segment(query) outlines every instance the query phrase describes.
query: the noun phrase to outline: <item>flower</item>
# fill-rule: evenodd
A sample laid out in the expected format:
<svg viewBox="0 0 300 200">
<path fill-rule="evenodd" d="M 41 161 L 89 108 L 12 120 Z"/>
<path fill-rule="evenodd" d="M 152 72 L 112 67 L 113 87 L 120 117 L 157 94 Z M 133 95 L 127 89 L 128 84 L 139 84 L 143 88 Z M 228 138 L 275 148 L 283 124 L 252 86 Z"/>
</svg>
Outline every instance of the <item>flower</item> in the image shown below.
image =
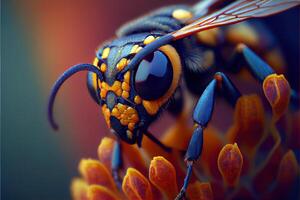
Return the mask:
<svg viewBox="0 0 300 200">
<path fill-rule="evenodd" d="M 290 91 L 289 85 L 283 76 L 272 75 L 266 79 L 263 85 L 263 90 L 272 109 L 273 115 L 266 112 L 261 99 L 258 95 L 245 95 L 239 98 L 235 107 L 232 125 L 226 131 L 221 131 L 211 125 L 204 130 L 204 136 L 203 151 L 200 159 L 195 163 L 193 172 L 186 196 L 190 199 L 201 199 L 205 200 L 216 199 L 294 199 L 299 197 L 298 187 L 300 181 L 299 164 L 296 158 L 296 153 L 300 147 L 299 141 L 300 126 L 299 128 L 300 113 L 288 111 L 288 107 Z M 184 152 L 175 150 L 170 153 L 165 152 L 145 137 L 143 143 L 143 150 L 139 150 L 136 146 L 132 146 L 122 142 L 123 170 L 120 171 L 120 175 L 123 179 L 122 188 L 118 189 L 116 184 L 113 180 L 110 170 L 112 151 L 115 142 L 113 138 L 104 137 L 98 148 L 98 159 L 82 159 L 79 164 L 79 171 L 82 178 L 74 178 L 71 185 L 71 192 L 74 200 L 110 200 L 127 199 L 131 200 L 174 199 L 182 186 L 186 168 L 184 161 Z M 185 127 L 183 121 L 184 116 L 181 116 L 180 121 L 161 138 L 163 142 L 173 147 L 179 145 L 181 149 L 186 148 L 193 129 Z"/>
</svg>

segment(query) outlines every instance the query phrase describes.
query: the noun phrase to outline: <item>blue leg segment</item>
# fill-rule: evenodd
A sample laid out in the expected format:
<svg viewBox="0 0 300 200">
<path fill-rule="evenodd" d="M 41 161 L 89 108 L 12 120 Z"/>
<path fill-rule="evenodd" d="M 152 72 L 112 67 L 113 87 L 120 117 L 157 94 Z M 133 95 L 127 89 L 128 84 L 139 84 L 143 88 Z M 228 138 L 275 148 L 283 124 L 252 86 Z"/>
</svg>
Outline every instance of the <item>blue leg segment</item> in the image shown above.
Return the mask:
<svg viewBox="0 0 300 200">
<path fill-rule="evenodd" d="M 121 179 L 119 175 L 119 171 L 122 166 L 122 158 L 121 149 L 121 145 L 119 141 L 116 141 L 113 149 L 111 165 L 112 171 L 112 175 L 115 182 L 118 188 L 121 189 L 122 185 L 122 183 Z"/>
<path fill-rule="evenodd" d="M 250 48 L 243 44 L 239 44 L 233 57 L 232 62 L 233 66 L 230 67 L 233 67 L 235 65 L 246 66 L 257 80 L 262 84 L 266 77 L 270 75 L 275 73 L 275 71 L 264 61 L 253 51 Z M 299 96 L 296 91 L 292 89 L 291 94 L 291 103 L 290 105 L 295 108 L 299 108 Z"/>
<path fill-rule="evenodd" d="M 230 105 L 234 107 L 237 100 L 241 95 L 241 94 L 239 91 L 231 81 L 226 75 L 220 72 L 217 72 L 215 75 L 215 79 L 217 79 L 219 84 L 218 85 L 218 89 L 219 89 L 222 96 L 227 100 Z"/>
<path fill-rule="evenodd" d="M 241 63 L 245 63 L 248 68 L 254 76 L 255 77 L 262 83 L 267 76 L 275 73 L 273 69 L 265 62 L 254 52 L 244 44 L 239 44 L 237 48 L 236 55 L 237 53 L 236 59 L 241 59 L 240 61 Z"/>
<path fill-rule="evenodd" d="M 193 119 L 196 123 L 201 125 L 202 126 L 206 126 L 211 117 L 214 106 L 215 98 L 215 94 L 217 83 L 217 79 L 216 81 L 215 79 L 211 81 L 202 94 L 194 110 L 193 117 Z"/>
<path fill-rule="evenodd" d="M 203 143 L 203 131 L 211 119 L 214 107 L 215 99 L 215 93 L 217 92 L 224 95 L 230 104 L 235 105 L 236 101 L 240 97 L 240 93 L 230 80 L 225 74 L 219 72 L 215 74 L 214 78 L 208 85 L 202 94 L 198 101 L 194 110 L 193 117 L 195 124 L 195 128 L 192 136 L 185 156 L 185 160 L 187 163 L 187 169 L 186 176 L 184 180 L 184 183 L 176 199 L 177 200 L 183 199 L 185 197 L 185 193 L 187 189 L 189 181 L 191 176 L 193 164 L 200 156 L 202 151 Z"/>
</svg>

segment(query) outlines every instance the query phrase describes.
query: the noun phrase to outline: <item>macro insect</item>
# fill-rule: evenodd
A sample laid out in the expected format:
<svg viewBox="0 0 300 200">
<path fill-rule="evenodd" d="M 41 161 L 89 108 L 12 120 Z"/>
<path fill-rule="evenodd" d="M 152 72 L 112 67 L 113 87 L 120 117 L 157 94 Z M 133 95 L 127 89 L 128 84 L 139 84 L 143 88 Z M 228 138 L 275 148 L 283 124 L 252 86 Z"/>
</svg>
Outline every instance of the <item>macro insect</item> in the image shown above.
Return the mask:
<svg viewBox="0 0 300 200">
<path fill-rule="evenodd" d="M 183 185 L 176 199 L 183 199 L 188 185 L 194 162 L 200 157 L 203 144 L 203 131 L 212 117 L 216 93 L 224 97 L 233 107 L 241 94 L 225 73 L 236 73 L 243 67 L 250 71 L 259 82 L 263 83 L 266 78 L 275 74 L 274 70 L 248 46 L 259 48 L 262 52 L 269 51 L 273 41 L 267 41 L 259 34 L 253 35 L 252 30 L 259 28 L 245 23 L 242 29 L 233 29 L 226 25 L 235 24 L 249 19 L 269 16 L 299 5 L 299 0 L 241 0 L 231 3 L 219 0 L 205 0 L 193 6 L 171 6 L 158 10 L 125 25 L 118 30 L 116 39 L 103 45 L 96 53 L 96 57 L 93 64 L 78 64 L 65 71 L 53 86 L 48 106 L 48 117 L 53 128 L 58 129 L 53 117 L 53 106 L 55 97 L 59 89 L 66 80 L 74 74 L 81 71 L 88 71 L 87 83 L 89 92 L 94 100 L 101 107 L 106 122 L 112 133 L 122 140 L 129 144 L 137 144 L 140 148 L 143 136 L 147 137 L 167 151 L 172 150 L 160 142 L 147 128 L 158 118 L 161 112 L 168 111 L 176 117 L 182 113 L 185 100 L 183 94 L 186 90 L 199 97 L 193 111 L 192 118 L 195 124 L 193 134 L 186 152 L 185 158 L 187 169 Z M 112 164 L 112 173 L 116 182 L 120 184 L 120 178 L 118 172 L 121 167 L 121 150 L 120 143 L 116 142 L 114 150 Z M 298 98 L 296 92 L 292 91 L 291 102 Z M 232 36 L 239 40 L 227 40 Z M 249 43 L 249 36 L 253 39 Z M 226 41 L 224 35 L 228 36 Z"/>
</svg>

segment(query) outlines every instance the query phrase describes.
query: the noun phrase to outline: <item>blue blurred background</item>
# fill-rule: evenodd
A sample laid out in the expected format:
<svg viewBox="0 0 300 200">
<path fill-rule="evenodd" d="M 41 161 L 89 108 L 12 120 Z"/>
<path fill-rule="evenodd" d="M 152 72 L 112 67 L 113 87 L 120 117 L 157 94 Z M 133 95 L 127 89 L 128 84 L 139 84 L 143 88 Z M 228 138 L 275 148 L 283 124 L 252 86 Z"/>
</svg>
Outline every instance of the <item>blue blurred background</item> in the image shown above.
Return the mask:
<svg viewBox="0 0 300 200">
<path fill-rule="evenodd" d="M 126 1 L 118 0 L 103 1 L 95 0 L 62 1 L 58 0 L 48 1 L 22 0 L 2 0 L 1 5 L 1 127 L 1 198 L 7 200 L 27 199 L 31 200 L 40 199 L 69 199 L 69 185 L 71 178 L 77 174 L 77 163 L 81 157 L 96 157 L 96 149 L 101 137 L 108 134 L 100 109 L 91 101 L 86 89 L 84 73 L 76 76 L 69 81 L 59 94 L 55 108 L 57 119 L 61 126 L 60 132 L 54 132 L 47 123 L 46 114 L 46 105 L 51 86 L 57 77 L 68 67 L 79 62 L 91 62 L 93 58 L 96 47 L 104 41 L 114 36 L 114 31 L 125 22 L 161 6 L 179 3 L 190 3 L 198 1 L 188 1 L 154 0 L 150 1 L 130 0 Z M 284 13 L 262 20 L 276 35 L 284 51 L 289 66 L 287 75 L 291 85 L 299 91 L 299 7 Z"/>
</svg>

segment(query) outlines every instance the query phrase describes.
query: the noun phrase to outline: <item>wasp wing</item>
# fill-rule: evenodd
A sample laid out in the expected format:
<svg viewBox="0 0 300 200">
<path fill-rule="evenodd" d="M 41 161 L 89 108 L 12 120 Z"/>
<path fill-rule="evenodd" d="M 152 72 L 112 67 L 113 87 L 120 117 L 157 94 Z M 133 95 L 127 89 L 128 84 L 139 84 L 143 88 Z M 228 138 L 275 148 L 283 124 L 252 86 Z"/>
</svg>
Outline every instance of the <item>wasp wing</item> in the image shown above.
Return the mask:
<svg viewBox="0 0 300 200">
<path fill-rule="evenodd" d="M 286 10 L 300 4 L 300 0 L 240 0 L 235 2 L 220 10 L 212 14 L 202 18 L 198 19 L 186 26 L 179 30 L 172 33 L 173 40 L 175 40 L 186 37 L 197 32 L 229 24 L 233 24 L 252 18 L 256 18 L 263 17 L 275 14 Z"/>
<path fill-rule="evenodd" d="M 224 7 L 224 3 L 226 5 L 230 4 L 232 0 L 228 1 L 229 0 L 203 0 L 193 6 L 193 10 L 194 18 L 195 19 L 202 17 L 211 13 L 215 11 L 220 9 L 220 8 Z"/>
</svg>

